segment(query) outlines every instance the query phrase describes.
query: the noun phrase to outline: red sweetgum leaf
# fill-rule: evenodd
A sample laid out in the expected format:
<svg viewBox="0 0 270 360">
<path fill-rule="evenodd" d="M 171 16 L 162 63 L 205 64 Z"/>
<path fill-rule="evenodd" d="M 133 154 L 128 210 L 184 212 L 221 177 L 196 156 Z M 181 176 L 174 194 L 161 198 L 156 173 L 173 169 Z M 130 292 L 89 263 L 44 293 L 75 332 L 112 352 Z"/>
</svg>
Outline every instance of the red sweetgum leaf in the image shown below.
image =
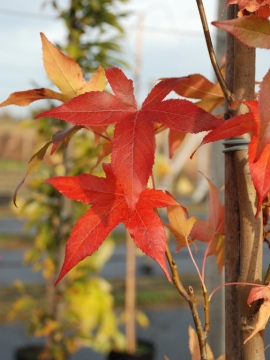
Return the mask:
<svg viewBox="0 0 270 360">
<path fill-rule="evenodd" d="M 93 205 L 76 224 L 73 229 L 69 239 L 67 243 L 64 263 L 56 283 L 60 281 L 63 276 L 79 262 L 96 251 L 108 235 L 119 223 L 123 222 L 127 228 L 134 240 L 136 245 L 147 255 L 153 258 L 161 267 L 170 281 L 170 276 L 166 264 L 166 258 L 165 254 L 166 244 L 166 236 L 162 222 L 154 209 L 177 204 L 176 201 L 162 191 L 151 189 L 143 190 L 134 209 L 130 210 L 127 203 L 123 188 L 116 179 L 109 165 L 105 165 L 104 168 L 106 175 L 105 179 L 88 174 L 84 174 L 73 177 L 58 177 L 47 180 L 46 183 L 49 183 L 64 195 L 72 199 Z"/>
<path fill-rule="evenodd" d="M 257 144 L 256 138 L 249 143 L 249 160 L 250 170 L 252 178 L 253 183 L 258 195 L 258 200 L 256 218 L 260 210 L 263 202 L 270 189 L 270 144 L 264 149 L 262 153 L 257 162 L 253 162 L 256 154 Z"/>
<path fill-rule="evenodd" d="M 256 126 L 252 112 L 241 115 L 239 115 L 223 122 L 220 126 L 209 132 L 203 139 L 199 147 L 207 143 L 225 139 L 245 134 L 246 133 L 253 132 L 256 130 Z M 191 155 L 193 156 L 195 152 Z"/>
<path fill-rule="evenodd" d="M 187 100 L 162 100 L 177 86 L 181 79 L 177 78 L 166 79 L 157 84 L 151 91 L 143 103 L 142 108 L 138 109 L 133 93 L 133 86 L 132 81 L 128 79 L 119 68 L 106 69 L 106 75 L 110 85 L 115 94 L 92 92 L 78 96 L 67 103 L 57 108 L 38 115 L 37 117 L 46 116 L 52 116 L 77 125 L 90 126 L 101 126 L 115 124 L 114 137 L 112 141 L 112 167 L 114 172 L 124 189 L 129 206 L 133 209 L 151 174 L 154 161 L 155 139 L 155 123 L 160 123 L 176 131 L 196 133 L 214 128 L 221 124 L 222 120 L 217 119 L 212 115 L 206 112 Z"/>
<path fill-rule="evenodd" d="M 27 167 L 27 172 L 23 179 L 21 181 L 16 188 L 13 198 L 14 205 L 17 206 L 16 204 L 16 200 L 18 191 L 21 187 L 25 181 L 28 176 L 35 171 L 37 171 L 37 170 L 43 159 L 49 146 L 53 143 L 52 142 L 51 140 L 50 142 L 46 143 L 43 147 L 34 154 L 29 161 Z"/>
<path fill-rule="evenodd" d="M 245 344 L 258 333 L 263 330 L 265 329 L 267 323 L 270 316 L 270 303 L 269 299 L 268 301 L 265 300 L 261 305 L 258 314 L 258 318 L 254 329 L 248 338 L 246 338 L 243 344 Z"/>
<path fill-rule="evenodd" d="M 209 142 L 220 140 L 248 133 L 252 134 L 248 152 L 249 152 L 249 157 L 248 159 L 253 182 L 258 195 L 257 211 L 256 216 L 258 215 L 263 201 L 270 189 L 270 144 L 266 143 L 257 161 L 255 161 L 257 155 L 258 143 L 258 135 L 260 127 L 260 117 L 258 107 L 258 102 L 254 101 L 245 101 L 244 104 L 248 106 L 250 110 L 250 112 L 246 114 L 237 116 L 224 122 L 224 123 L 217 128 L 213 130 L 205 136 L 200 146 Z"/>
<path fill-rule="evenodd" d="M 64 95 L 62 94 L 49 89 L 43 88 L 39 88 L 41 89 L 35 89 L 24 91 L 15 92 L 10 95 L 4 102 L 0 103 L 0 107 L 5 107 L 3 106 L 11 105 L 26 106 L 33 102 L 37 100 L 46 99 L 52 99 L 59 100 L 64 102 L 66 99 Z"/>
<path fill-rule="evenodd" d="M 261 286 L 253 287 L 250 292 L 247 300 L 247 304 L 251 307 L 251 303 L 257 300 L 262 299 L 266 301 L 270 301 L 270 289 L 269 285 L 265 286 Z"/>
<path fill-rule="evenodd" d="M 259 48 L 270 49 L 270 22 L 267 18 L 251 15 L 235 19 L 222 21 L 216 21 L 212 22 L 213 25 L 230 33 L 247 46 L 252 47 Z"/>
</svg>

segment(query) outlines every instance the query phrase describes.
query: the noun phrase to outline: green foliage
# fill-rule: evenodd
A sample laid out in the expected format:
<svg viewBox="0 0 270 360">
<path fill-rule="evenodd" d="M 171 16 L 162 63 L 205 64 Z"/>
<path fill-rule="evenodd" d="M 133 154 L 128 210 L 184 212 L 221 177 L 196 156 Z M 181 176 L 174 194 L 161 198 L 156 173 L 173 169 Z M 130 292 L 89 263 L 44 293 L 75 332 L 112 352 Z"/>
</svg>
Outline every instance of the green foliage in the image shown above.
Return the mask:
<svg viewBox="0 0 270 360">
<path fill-rule="evenodd" d="M 61 10 L 57 1 L 52 1 L 52 5 L 60 12 L 60 16 L 64 21 L 66 26 L 69 31 L 67 39 L 67 45 L 61 48 L 66 51 L 71 57 L 77 61 L 85 72 L 92 72 L 100 65 L 104 67 L 109 67 L 117 65 L 127 66 L 127 63 L 119 56 L 122 51 L 121 41 L 123 37 L 124 31 L 119 20 L 127 16 L 127 12 L 120 11 L 121 5 L 129 0 L 71 0 L 68 9 Z"/>
</svg>

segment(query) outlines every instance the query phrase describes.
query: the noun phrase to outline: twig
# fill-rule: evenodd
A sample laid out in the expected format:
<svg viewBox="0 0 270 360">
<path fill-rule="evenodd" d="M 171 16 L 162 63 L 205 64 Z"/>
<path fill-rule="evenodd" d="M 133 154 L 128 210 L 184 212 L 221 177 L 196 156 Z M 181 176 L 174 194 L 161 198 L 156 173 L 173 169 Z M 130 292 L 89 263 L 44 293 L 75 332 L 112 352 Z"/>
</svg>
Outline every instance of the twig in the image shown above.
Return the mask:
<svg viewBox="0 0 270 360">
<path fill-rule="evenodd" d="M 189 305 L 192 313 L 195 326 L 199 343 L 201 358 L 201 360 L 207 360 L 206 343 L 206 339 L 207 335 L 202 326 L 198 311 L 197 304 L 193 288 L 189 285 L 188 292 L 190 298 Z"/>
<path fill-rule="evenodd" d="M 181 282 L 177 267 L 177 266 L 172 257 L 171 252 L 168 246 L 168 244 L 166 244 L 166 255 L 169 265 L 171 269 L 172 275 L 172 279 L 174 284 L 180 295 L 184 297 L 188 303 L 190 302 L 190 298 L 188 294 L 188 293 L 183 286 L 182 282 Z"/>
<path fill-rule="evenodd" d="M 203 285 L 203 289 L 204 303 L 204 309 L 205 323 L 204 330 L 206 334 L 209 333 L 210 325 L 210 319 L 209 304 L 209 300 L 207 288 Z"/>
<path fill-rule="evenodd" d="M 206 339 L 207 333 L 203 329 L 201 321 L 199 315 L 195 295 L 192 287 L 190 285 L 187 292 L 180 279 L 178 271 L 177 266 L 173 259 L 168 245 L 166 245 L 166 255 L 172 274 L 172 279 L 174 284 L 180 295 L 184 297 L 188 303 L 191 310 L 196 330 L 200 349 L 201 360 L 207 360 L 206 345 Z M 202 288 L 205 288 L 204 284 Z M 207 298 L 208 300 L 208 295 Z"/>
<path fill-rule="evenodd" d="M 200 16 L 203 28 L 205 38 L 209 55 L 213 68 L 219 83 L 226 98 L 229 104 L 230 104 L 234 101 L 234 97 L 233 95 L 228 88 L 218 65 L 211 38 L 205 13 L 204 8 L 202 1 L 203 0 L 196 0 L 198 9 Z"/>
</svg>

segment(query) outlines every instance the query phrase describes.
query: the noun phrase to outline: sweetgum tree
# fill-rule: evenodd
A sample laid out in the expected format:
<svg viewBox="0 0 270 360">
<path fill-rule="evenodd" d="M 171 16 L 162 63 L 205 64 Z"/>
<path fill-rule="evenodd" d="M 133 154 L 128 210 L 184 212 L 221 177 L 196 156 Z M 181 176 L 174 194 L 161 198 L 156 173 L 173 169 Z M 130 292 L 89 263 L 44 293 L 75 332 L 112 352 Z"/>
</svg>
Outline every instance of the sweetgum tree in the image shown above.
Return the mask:
<svg viewBox="0 0 270 360">
<path fill-rule="evenodd" d="M 60 144 L 70 139 L 77 129 L 82 127 L 107 140 L 99 160 L 103 162 L 103 177 L 89 172 L 75 176 L 54 177 L 46 181 L 68 198 L 90 205 L 89 209 L 78 221 L 71 232 L 66 248 L 65 259 L 56 284 L 81 261 L 95 252 L 117 225 L 122 222 L 138 247 L 160 265 L 168 279 L 189 304 L 193 316 L 196 332 L 190 330 L 192 357 L 198 359 L 214 359 L 207 342 L 207 335 L 211 328 L 209 308 L 215 289 L 209 294 L 205 284 L 204 273 L 206 256 L 216 255 L 219 269 L 223 268 L 225 251 L 226 293 L 226 359 L 264 359 L 263 331 L 270 315 L 270 296 L 268 271 L 262 285 L 262 244 L 268 234 L 266 229 L 269 205 L 268 194 L 270 188 L 269 163 L 270 155 L 269 108 L 270 78 L 269 72 L 263 77 L 258 94 L 254 94 L 255 78 L 255 48 L 260 47 L 268 49 L 270 45 L 270 1 L 243 1 L 239 0 L 227 1 L 227 20 L 214 22 L 212 24 L 228 32 L 225 71 L 225 78 L 216 61 L 202 2 L 197 0 L 211 62 L 219 83 L 214 84 L 202 76 L 197 74 L 181 78 L 162 79 L 150 92 L 139 109 L 136 102 L 132 81 L 118 68 L 99 69 L 90 80 L 91 86 L 78 74 L 76 64 L 55 49 L 54 60 L 61 72 L 51 74 L 61 93 L 45 89 L 37 89 L 13 94 L 1 105 L 28 103 L 34 100 L 48 97 L 64 101 L 63 105 L 42 113 L 36 117 L 54 117 L 71 124 L 70 128 L 55 135 L 50 142 L 54 152 Z M 176 139 L 183 139 L 183 134 L 209 131 L 200 145 L 225 138 L 225 206 L 220 203 L 217 190 L 211 180 L 207 179 L 210 189 L 209 218 L 203 221 L 189 216 L 188 211 L 167 192 L 155 189 L 152 170 L 155 159 L 155 134 L 168 128 L 170 129 L 169 144 L 172 154 Z M 184 288 L 166 240 L 165 226 L 176 236 L 178 250 L 187 245 L 193 261 L 193 256 L 189 244 L 194 239 L 208 243 L 201 270 L 195 265 L 201 282 L 204 301 L 204 326 L 198 314 L 196 295 L 192 287 Z M 185 99 L 164 99 L 173 91 L 183 97 L 201 99 L 197 104 Z M 211 115 L 212 111 L 225 101 L 225 117 Z M 158 213 L 158 208 L 166 208 L 170 224 L 164 224 Z M 110 94 L 95 86 L 106 78 L 111 88 Z M 103 161 L 102 155 L 111 153 L 110 162 Z M 108 130 L 112 125 L 114 130 L 112 136 Z"/>
</svg>

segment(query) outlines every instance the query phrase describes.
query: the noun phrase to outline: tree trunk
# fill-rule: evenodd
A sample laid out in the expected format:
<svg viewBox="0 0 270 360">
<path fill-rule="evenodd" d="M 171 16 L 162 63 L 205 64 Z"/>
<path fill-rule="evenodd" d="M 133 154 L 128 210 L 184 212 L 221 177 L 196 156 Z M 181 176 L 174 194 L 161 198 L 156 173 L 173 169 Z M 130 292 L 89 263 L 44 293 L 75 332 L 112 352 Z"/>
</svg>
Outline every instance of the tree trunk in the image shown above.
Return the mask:
<svg viewBox="0 0 270 360">
<path fill-rule="evenodd" d="M 225 158 L 225 205 L 226 209 L 225 224 L 226 241 L 225 268 L 225 282 L 239 282 L 260 283 L 262 271 L 262 226 L 261 215 L 255 220 L 256 206 L 257 202 L 255 190 L 251 178 L 247 159 L 249 154 L 245 149 L 226 153 Z M 243 341 L 249 335 L 248 328 L 256 321 L 255 308 L 247 306 L 247 298 L 251 287 L 239 285 L 235 287 L 229 285 L 226 289 L 225 301 L 226 315 L 226 359 L 264 360 L 264 346 L 261 334 L 257 334 L 243 347 Z M 226 81 L 230 90 L 234 93 L 236 100 L 243 100 L 254 99 L 255 69 L 255 50 L 244 45 L 228 34 L 227 43 L 226 70 Z M 236 18 L 238 10 L 237 6 L 229 6 L 227 17 L 229 19 Z M 242 106 L 235 113 L 231 115 L 228 106 L 225 112 L 225 119 L 243 112 Z"/>
</svg>

